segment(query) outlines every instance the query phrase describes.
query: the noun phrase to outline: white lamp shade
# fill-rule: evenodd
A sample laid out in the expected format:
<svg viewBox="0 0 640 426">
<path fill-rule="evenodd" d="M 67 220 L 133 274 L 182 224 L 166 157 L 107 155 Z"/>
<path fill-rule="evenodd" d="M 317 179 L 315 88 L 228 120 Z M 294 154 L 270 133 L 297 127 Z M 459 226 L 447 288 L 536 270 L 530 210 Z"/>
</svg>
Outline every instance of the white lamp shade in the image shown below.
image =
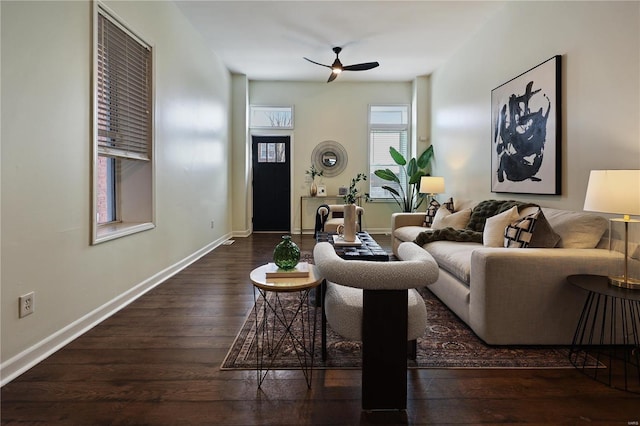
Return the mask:
<svg viewBox="0 0 640 426">
<path fill-rule="evenodd" d="M 585 198 L 584 210 L 597 212 L 630 215 L 640 215 L 640 170 L 591 170 Z"/>
<path fill-rule="evenodd" d="M 444 193 L 445 189 L 444 178 L 442 177 L 424 176 L 421 178 L 419 192 L 429 194 L 439 194 Z"/>
</svg>

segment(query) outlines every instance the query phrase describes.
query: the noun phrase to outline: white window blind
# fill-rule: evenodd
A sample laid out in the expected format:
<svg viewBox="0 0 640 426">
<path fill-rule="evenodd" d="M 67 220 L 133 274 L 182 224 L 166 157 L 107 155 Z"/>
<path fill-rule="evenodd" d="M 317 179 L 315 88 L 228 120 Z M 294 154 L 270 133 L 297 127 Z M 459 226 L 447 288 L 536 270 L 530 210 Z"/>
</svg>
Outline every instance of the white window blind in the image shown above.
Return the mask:
<svg viewBox="0 0 640 426">
<path fill-rule="evenodd" d="M 151 48 L 129 33 L 101 11 L 98 14 L 97 66 L 97 140 L 98 154 L 113 157 L 146 160 L 151 159 Z"/>
<path fill-rule="evenodd" d="M 370 199 L 386 199 L 391 198 L 390 194 L 381 186 L 385 185 L 399 190 L 399 185 L 393 182 L 383 180 L 374 175 L 374 170 L 388 169 L 395 173 L 400 179 L 402 188 L 406 187 L 406 176 L 392 158 L 389 151 L 390 146 L 394 148 L 406 158 L 409 148 L 408 143 L 409 139 L 408 120 L 409 109 L 408 105 L 385 106 L 374 105 L 370 107 L 369 126 L 369 140 L 370 194 Z"/>
</svg>

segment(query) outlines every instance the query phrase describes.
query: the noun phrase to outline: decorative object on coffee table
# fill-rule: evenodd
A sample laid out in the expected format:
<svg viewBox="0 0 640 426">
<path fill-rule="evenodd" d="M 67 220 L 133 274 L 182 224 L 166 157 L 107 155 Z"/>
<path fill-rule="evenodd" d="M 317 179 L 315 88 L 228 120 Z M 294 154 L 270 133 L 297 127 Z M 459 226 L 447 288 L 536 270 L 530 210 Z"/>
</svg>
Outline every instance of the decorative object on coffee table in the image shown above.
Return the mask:
<svg viewBox="0 0 640 426">
<path fill-rule="evenodd" d="M 629 226 L 632 225 L 636 228 L 633 234 L 638 239 L 640 220 L 631 219 L 630 215 L 640 215 L 640 170 L 591 170 L 585 198 L 584 210 L 606 213 L 623 214 L 623 218 L 614 218 L 609 220 L 610 251 L 617 252 L 619 244 L 615 245 L 618 225 L 623 224 L 624 243 L 622 250 L 624 257 L 621 262 L 617 262 L 609 275 L 609 283 L 615 286 L 633 289 L 640 289 L 640 260 L 637 253 L 640 249 L 639 241 L 634 241 L 632 246 L 636 249 L 630 251 Z"/>
<path fill-rule="evenodd" d="M 281 242 L 275 247 L 273 256 L 274 262 L 279 268 L 286 270 L 290 270 L 295 268 L 299 261 L 300 257 L 300 250 L 296 244 L 291 239 L 290 235 L 284 235 Z"/>
<path fill-rule="evenodd" d="M 367 181 L 367 176 L 363 173 L 358 173 L 355 178 L 352 178 L 347 193 L 344 197 L 345 206 L 344 207 L 344 217 L 343 232 L 344 240 L 350 242 L 355 241 L 356 229 L 356 201 L 360 196 L 360 192 L 357 187 L 357 184 L 361 181 Z"/>
</svg>

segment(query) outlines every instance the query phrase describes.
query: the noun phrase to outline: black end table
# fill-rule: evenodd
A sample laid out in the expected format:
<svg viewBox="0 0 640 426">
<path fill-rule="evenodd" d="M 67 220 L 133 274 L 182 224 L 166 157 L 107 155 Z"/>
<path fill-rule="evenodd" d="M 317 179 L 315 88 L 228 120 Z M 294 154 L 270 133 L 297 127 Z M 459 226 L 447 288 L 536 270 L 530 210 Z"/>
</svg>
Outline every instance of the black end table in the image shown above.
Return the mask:
<svg viewBox="0 0 640 426">
<path fill-rule="evenodd" d="M 570 275 L 566 281 L 589 292 L 575 332 L 569 356 L 572 364 L 588 376 L 611 387 L 635 393 L 640 393 L 640 291 L 611 286 L 606 276 L 592 275 Z"/>
</svg>

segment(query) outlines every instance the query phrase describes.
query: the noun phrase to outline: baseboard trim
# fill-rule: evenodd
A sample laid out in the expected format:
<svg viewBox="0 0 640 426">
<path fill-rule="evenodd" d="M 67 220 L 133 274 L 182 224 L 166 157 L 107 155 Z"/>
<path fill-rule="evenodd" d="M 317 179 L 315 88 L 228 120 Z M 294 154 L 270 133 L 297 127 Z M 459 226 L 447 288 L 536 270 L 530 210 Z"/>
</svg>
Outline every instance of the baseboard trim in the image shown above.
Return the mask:
<svg viewBox="0 0 640 426">
<path fill-rule="evenodd" d="M 0 387 L 5 385 L 95 326 L 119 311 L 134 301 L 213 250 L 231 237 L 230 233 L 214 241 L 178 262 L 168 267 L 152 276 L 101 306 L 6 361 L 0 364 Z"/>
</svg>

